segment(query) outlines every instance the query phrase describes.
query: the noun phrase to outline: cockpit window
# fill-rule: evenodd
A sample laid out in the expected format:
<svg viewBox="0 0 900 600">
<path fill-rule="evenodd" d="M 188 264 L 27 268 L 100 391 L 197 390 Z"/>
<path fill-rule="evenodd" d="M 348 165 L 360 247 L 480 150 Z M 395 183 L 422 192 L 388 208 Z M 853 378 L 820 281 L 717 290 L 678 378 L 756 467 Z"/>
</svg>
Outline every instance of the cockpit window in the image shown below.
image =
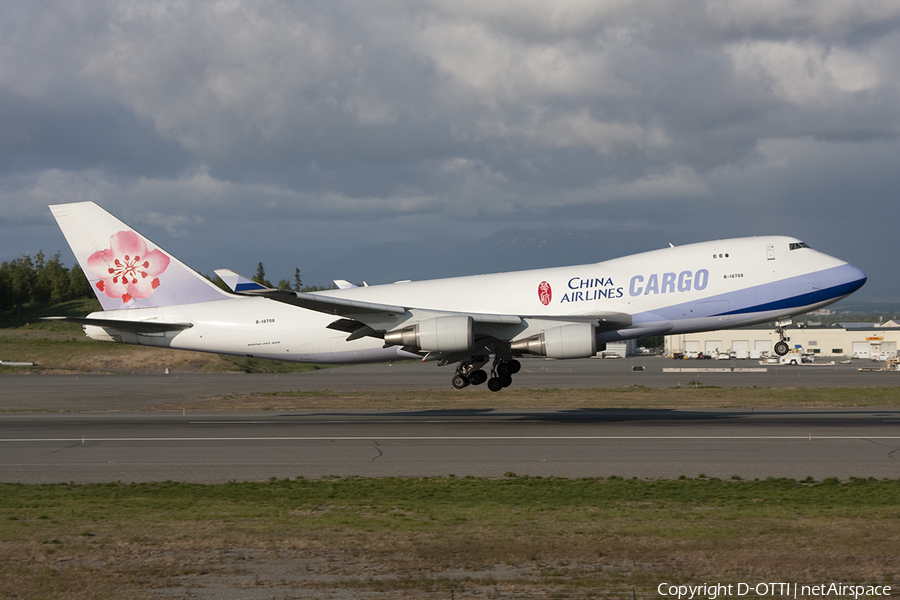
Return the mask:
<svg viewBox="0 0 900 600">
<path fill-rule="evenodd" d="M 811 248 L 806 243 L 802 242 L 797 242 L 793 243 L 790 243 L 790 250 L 794 250 L 802 248 Z"/>
</svg>

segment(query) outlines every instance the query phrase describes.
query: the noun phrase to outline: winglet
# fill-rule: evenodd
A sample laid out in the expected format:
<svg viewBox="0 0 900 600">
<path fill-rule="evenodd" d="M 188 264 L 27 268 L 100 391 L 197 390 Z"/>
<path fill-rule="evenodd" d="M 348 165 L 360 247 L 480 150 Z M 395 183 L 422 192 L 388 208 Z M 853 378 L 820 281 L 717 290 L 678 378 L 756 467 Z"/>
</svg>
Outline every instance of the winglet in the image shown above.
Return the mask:
<svg viewBox="0 0 900 600">
<path fill-rule="evenodd" d="M 266 291 L 271 289 L 260 284 L 228 269 L 216 269 L 215 272 L 232 291 L 239 293 Z"/>
</svg>

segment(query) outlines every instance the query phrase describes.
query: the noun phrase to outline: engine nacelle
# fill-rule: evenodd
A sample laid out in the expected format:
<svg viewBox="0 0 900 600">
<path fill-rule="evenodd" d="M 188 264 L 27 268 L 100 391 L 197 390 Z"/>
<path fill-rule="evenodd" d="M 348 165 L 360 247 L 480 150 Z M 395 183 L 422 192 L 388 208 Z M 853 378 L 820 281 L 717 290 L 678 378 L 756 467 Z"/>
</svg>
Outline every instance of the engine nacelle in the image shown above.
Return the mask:
<svg viewBox="0 0 900 600">
<path fill-rule="evenodd" d="M 591 323 L 574 323 L 548 329 L 535 336 L 511 342 L 511 352 L 518 354 L 534 354 L 559 359 L 586 358 L 594 356 L 597 351 L 597 345 L 595 333 L 595 325 Z"/>
<path fill-rule="evenodd" d="M 474 344 L 473 327 L 473 319 L 468 316 L 442 316 L 421 321 L 413 326 L 388 332 L 384 336 L 385 344 L 412 347 L 431 352 L 457 352 L 471 350 Z"/>
</svg>

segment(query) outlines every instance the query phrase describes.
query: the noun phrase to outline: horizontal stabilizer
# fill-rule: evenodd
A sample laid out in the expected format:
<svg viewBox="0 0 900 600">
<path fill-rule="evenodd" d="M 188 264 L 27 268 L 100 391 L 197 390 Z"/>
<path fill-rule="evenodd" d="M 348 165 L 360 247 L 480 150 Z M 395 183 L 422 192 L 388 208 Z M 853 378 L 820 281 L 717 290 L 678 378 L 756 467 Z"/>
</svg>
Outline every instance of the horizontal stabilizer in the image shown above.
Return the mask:
<svg viewBox="0 0 900 600">
<path fill-rule="evenodd" d="M 41 317 L 44 320 L 50 320 L 77 323 L 78 324 L 114 328 L 123 331 L 127 331 L 146 334 L 153 333 L 161 333 L 173 331 L 181 331 L 193 327 L 193 323 L 170 323 L 155 321 L 140 321 L 94 318 L 88 318 L 60 316 Z"/>
</svg>

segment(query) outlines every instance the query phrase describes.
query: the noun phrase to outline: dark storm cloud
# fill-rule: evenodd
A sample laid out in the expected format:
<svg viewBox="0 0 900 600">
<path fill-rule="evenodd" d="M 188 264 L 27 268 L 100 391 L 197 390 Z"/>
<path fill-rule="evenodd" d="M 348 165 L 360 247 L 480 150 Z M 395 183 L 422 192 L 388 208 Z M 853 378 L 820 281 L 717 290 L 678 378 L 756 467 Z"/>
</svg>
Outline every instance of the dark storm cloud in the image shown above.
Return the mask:
<svg viewBox="0 0 900 600">
<path fill-rule="evenodd" d="M 862 215 L 886 214 L 896 202 L 893 191 L 900 122 L 900 6 L 890 0 L 869 2 L 750 0 L 691 2 L 643 1 L 341 2 L 68 2 L 7 3 L 0 8 L 0 240 L 4 254 L 33 244 L 12 225 L 43 222 L 52 236 L 46 203 L 92 199 L 161 239 L 190 244 L 205 271 L 224 264 L 247 271 L 271 248 L 270 271 L 289 275 L 298 260 L 320 262 L 364 244 L 433 245 L 442 256 L 475 242 L 486 259 L 499 254 L 488 241 L 494 232 L 555 228 L 615 241 L 586 253 L 631 252 L 663 243 L 777 232 L 826 237 L 831 252 L 859 255 L 840 235 L 874 226 Z M 540 247 L 552 264 L 578 256 L 560 243 Z M 428 263 L 480 266 L 467 249 L 458 258 Z M 878 236 L 892 235 L 891 218 L 874 224 Z M 245 254 L 232 249 L 240 235 Z"/>
<path fill-rule="evenodd" d="M 0 175 L 26 171 L 57 169 L 76 171 L 101 167 L 112 177 L 176 177 L 196 159 L 177 143 L 159 137 L 150 123 L 121 106 L 107 100 L 102 100 L 82 106 L 47 105 L 40 99 L 29 98 L 0 87 Z"/>
</svg>

